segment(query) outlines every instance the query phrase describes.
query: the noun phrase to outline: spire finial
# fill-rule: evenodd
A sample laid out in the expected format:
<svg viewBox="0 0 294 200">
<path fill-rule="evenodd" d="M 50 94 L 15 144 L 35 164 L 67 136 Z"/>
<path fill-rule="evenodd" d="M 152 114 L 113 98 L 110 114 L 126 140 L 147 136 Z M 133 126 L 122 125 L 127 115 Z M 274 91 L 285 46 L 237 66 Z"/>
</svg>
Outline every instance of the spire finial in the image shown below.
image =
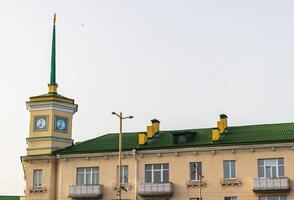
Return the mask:
<svg viewBox="0 0 294 200">
<path fill-rule="evenodd" d="M 53 19 L 53 23 L 55 26 L 56 22 L 56 13 L 54 13 Z"/>
<path fill-rule="evenodd" d="M 48 86 L 49 88 L 49 93 L 57 93 L 57 88 L 58 86 L 56 82 L 56 48 L 55 50 L 56 46 L 55 31 L 56 18 L 56 14 L 54 12 L 53 21 L 53 26 L 52 43 L 51 60 L 51 67 L 50 82 Z"/>
</svg>

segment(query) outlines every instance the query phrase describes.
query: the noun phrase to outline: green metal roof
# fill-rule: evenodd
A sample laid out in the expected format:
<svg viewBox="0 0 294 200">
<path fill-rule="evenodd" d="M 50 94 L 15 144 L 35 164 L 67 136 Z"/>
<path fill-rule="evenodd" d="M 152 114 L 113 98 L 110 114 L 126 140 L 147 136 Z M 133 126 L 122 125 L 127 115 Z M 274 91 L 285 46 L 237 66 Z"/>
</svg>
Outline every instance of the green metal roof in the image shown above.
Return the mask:
<svg viewBox="0 0 294 200">
<path fill-rule="evenodd" d="M 0 200 L 19 200 L 20 198 L 20 196 L 1 196 L 0 194 Z"/>
<path fill-rule="evenodd" d="M 123 150 L 130 150 L 135 149 L 139 150 L 162 149 L 192 147 L 222 146 L 231 145 L 243 145 L 256 144 L 277 143 L 294 142 L 294 123 L 283 123 L 279 124 L 273 124 L 257 125 L 241 126 L 229 127 L 225 133 L 221 137 L 220 141 L 212 142 L 211 137 L 211 128 L 185 130 L 165 131 L 161 131 L 144 145 L 138 145 L 138 134 L 141 132 L 131 133 L 123 133 Z M 93 139 L 78 143 L 74 145 L 58 151 L 54 152 L 56 154 L 71 154 L 84 153 L 107 152 L 113 152 L 118 150 L 118 133 L 110 133 Z M 181 134 L 189 134 L 190 141 L 186 143 L 176 144 L 173 143 L 173 139 L 174 135 L 178 135 Z"/>
<path fill-rule="evenodd" d="M 69 99 L 72 100 L 72 99 L 65 97 L 57 93 L 44 93 L 46 94 L 30 97 L 32 98 L 47 97 L 56 97 L 65 99 Z"/>
</svg>

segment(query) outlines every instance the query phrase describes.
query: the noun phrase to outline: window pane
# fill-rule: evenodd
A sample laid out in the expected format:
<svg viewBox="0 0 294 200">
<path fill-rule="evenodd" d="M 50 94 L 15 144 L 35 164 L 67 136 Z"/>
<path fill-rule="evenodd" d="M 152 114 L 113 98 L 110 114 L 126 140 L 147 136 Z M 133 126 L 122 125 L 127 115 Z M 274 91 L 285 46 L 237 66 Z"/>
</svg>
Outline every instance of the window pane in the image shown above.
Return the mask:
<svg viewBox="0 0 294 200">
<path fill-rule="evenodd" d="M 164 163 L 163 165 L 163 169 L 169 169 L 169 164 L 168 163 Z"/>
<path fill-rule="evenodd" d="M 259 167 L 264 166 L 264 160 L 260 159 L 258 161 L 258 165 Z M 263 198 L 262 196 L 261 198 Z"/>
<path fill-rule="evenodd" d="M 280 196 L 280 200 L 286 200 L 286 196 Z"/>
<path fill-rule="evenodd" d="M 267 197 L 267 200 L 279 200 L 279 197 L 277 196 L 271 196 Z"/>
<path fill-rule="evenodd" d="M 284 163 L 284 159 L 283 158 L 279 158 L 278 160 L 278 164 L 281 165 L 285 164 Z"/>
<path fill-rule="evenodd" d="M 123 166 L 122 177 L 122 182 L 127 183 L 128 181 L 128 166 Z"/>
<path fill-rule="evenodd" d="M 284 166 L 279 166 L 278 169 L 278 175 L 279 177 L 284 176 Z"/>
<path fill-rule="evenodd" d="M 262 167 L 258 167 L 258 177 L 261 178 L 259 177 L 264 177 L 264 170 L 263 165 Z"/>
<path fill-rule="evenodd" d="M 161 169 L 161 164 L 154 164 L 153 167 L 154 170 Z"/>
<path fill-rule="evenodd" d="M 271 168 L 270 167 L 266 167 L 266 178 L 271 178 Z"/>
<path fill-rule="evenodd" d="M 229 178 L 236 178 L 236 166 L 235 161 L 231 161 L 231 177 Z"/>
<path fill-rule="evenodd" d="M 86 185 L 90 185 L 91 183 L 91 174 L 92 173 L 88 172 L 86 174 Z M 87 169 L 87 171 L 88 171 L 88 170 Z"/>
<path fill-rule="evenodd" d="M 190 163 L 190 180 L 196 180 L 196 173 L 197 175 L 196 171 L 196 167 L 197 167 L 196 163 Z"/>
<path fill-rule="evenodd" d="M 147 183 L 151 183 L 152 181 L 152 172 L 150 171 L 145 171 L 145 182 Z"/>
<path fill-rule="evenodd" d="M 168 183 L 169 181 L 169 171 L 168 170 L 164 170 L 163 173 L 163 181 L 164 183 Z"/>
<path fill-rule="evenodd" d="M 230 174 L 229 163 L 228 161 L 224 161 L 224 167 L 223 165 L 224 169 L 224 179 L 229 179 L 230 178 Z"/>
<path fill-rule="evenodd" d="M 84 185 L 84 174 L 82 173 L 78 173 L 77 176 L 77 185 Z"/>
<path fill-rule="evenodd" d="M 154 183 L 161 183 L 161 171 L 154 171 Z"/>
<path fill-rule="evenodd" d="M 277 177 L 277 169 L 274 165 L 272 168 L 272 177 Z"/>
<path fill-rule="evenodd" d="M 97 185 L 99 182 L 99 177 L 97 172 L 95 173 L 93 173 L 92 178 L 92 183 L 93 185 Z"/>
<path fill-rule="evenodd" d="M 266 200 L 266 197 L 259 197 L 259 200 Z"/>
<path fill-rule="evenodd" d="M 146 164 L 145 166 L 145 170 L 151 170 L 151 166 L 153 165 L 150 164 Z"/>
<path fill-rule="evenodd" d="M 268 159 L 266 160 L 265 161 L 265 165 L 268 166 L 272 166 L 276 165 L 276 159 Z"/>
</svg>

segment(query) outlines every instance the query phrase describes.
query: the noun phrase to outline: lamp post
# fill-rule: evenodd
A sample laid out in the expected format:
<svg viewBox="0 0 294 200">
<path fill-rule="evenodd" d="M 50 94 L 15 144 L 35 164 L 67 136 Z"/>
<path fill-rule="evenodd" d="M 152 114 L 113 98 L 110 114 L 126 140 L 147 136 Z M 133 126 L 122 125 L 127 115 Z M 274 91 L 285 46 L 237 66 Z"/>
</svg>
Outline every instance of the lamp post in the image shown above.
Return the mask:
<svg viewBox="0 0 294 200">
<path fill-rule="evenodd" d="M 122 190 L 121 185 L 121 162 L 122 164 L 121 160 L 122 146 L 122 121 L 125 119 L 131 119 L 134 117 L 132 116 L 123 117 L 123 115 L 121 111 L 120 114 L 118 114 L 114 112 L 112 112 L 112 114 L 117 116 L 118 118 L 119 116 L 119 161 L 118 170 L 117 185 L 116 189 L 117 193 L 117 200 L 121 200 L 121 188 Z"/>
</svg>

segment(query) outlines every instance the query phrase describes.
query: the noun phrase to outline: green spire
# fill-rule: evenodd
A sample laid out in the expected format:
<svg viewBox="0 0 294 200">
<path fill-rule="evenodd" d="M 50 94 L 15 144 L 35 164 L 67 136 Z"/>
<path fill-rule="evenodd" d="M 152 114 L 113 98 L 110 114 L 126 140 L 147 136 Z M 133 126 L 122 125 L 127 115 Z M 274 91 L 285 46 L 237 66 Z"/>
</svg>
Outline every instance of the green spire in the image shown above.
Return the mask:
<svg viewBox="0 0 294 200">
<path fill-rule="evenodd" d="M 48 85 L 48 93 L 57 94 L 57 88 L 58 86 L 56 82 L 56 47 L 55 32 L 56 14 L 54 13 L 53 23 L 53 27 L 52 44 L 51 61 L 51 66 L 50 83 Z"/>
<path fill-rule="evenodd" d="M 56 15 L 57 14 L 54 14 L 53 23 L 53 27 L 52 44 L 51 61 L 51 72 L 50 81 L 50 85 L 57 85 L 56 80 L 56 46 L 55 31 Z"/>
</svg>

